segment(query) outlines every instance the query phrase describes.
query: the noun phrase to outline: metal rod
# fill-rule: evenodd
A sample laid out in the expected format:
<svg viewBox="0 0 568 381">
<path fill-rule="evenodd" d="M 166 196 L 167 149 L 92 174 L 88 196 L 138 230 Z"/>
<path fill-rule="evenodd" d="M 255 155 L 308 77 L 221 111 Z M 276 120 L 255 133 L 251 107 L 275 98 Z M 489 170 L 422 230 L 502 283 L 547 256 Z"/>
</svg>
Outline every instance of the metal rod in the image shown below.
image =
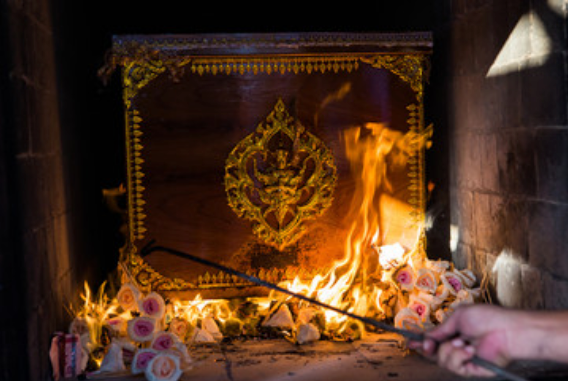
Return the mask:
<svg viewBox="0 0 568 381">
<path fill-rule="evenodd" d="M 229 267 L 213 262 L 203 258 L 163 246 L 154 246 L 153 240 L 140 250 L 143 257 L 155 251 L 159 251 L 164 252 L 208 266 L 239 277 L 253 283 L 291 296 L 321 307 L 341 314 L 388 332 L 396 333 L 410 340 L 420 342 L 425 340 L 425 334 L 397 328 L 389 324 L 373 319 L 357 315 L 341 309 L 321 302 L 316 299 L 305 296 L 291 291 L 274 284 L 244 273 Z M 475 355 L 471 360 L 472 363 L 493 372 L 498 376 L 513 381 L 529 381 Z"/>
<path fill-rule="evenodd" d="M 504 378 L 511 381 L 528 381 L 527 379 L 522 377 L 507 370 L 491 362 L 477 356 L 475 356 L 469 361 L 473 364 L 483 368 L 492 372 L 496 375 Z"/>
<path fill-rule="evenodd" d="M 147 246 L 140 251 L 143 256 L 155 251 L 161 251 L 205 265 L 239 277 L 256 284 L 294 297 L 329 310 L 331 310 L 383 330 L 399 334 L 411 340 L 420 341 L 424 339 L 423 334 L 397 328 L 389 324 L 372 319 L 360 316 L 338 308 L 333 306 L 328 305 L 317 300 L 294 292 L 258 278 L 208 260 L 200 257 L 169 248 L 160 246 Z"/>
</svg>

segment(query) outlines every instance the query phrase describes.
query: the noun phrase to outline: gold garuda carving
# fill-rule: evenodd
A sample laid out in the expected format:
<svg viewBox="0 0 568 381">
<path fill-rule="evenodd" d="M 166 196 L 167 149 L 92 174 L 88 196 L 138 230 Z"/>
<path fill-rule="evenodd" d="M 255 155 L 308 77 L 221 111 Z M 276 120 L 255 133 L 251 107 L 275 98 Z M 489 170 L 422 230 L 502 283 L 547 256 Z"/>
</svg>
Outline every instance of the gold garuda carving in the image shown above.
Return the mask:
<svg viewBox="0 0 568 381">
<path fill-rule="evenodd" d="M 262 123 L 258 125 L 255 131 L 239 142 L 228 156 L 225 168 L 225 187 L 229 205 L 238 216 L 252 222 L 252 229 L 255 236 L 265 243 L 281 249 L 298 240 L 306 230 L 306 222 L 319 216 L 331 205 L 337 177 L 334 159 L 330 151 L 321 140 L 311 133 L 297 120 L 289 114 L 282 99 L 279 99 L 274 108 Z"/>
</svg>

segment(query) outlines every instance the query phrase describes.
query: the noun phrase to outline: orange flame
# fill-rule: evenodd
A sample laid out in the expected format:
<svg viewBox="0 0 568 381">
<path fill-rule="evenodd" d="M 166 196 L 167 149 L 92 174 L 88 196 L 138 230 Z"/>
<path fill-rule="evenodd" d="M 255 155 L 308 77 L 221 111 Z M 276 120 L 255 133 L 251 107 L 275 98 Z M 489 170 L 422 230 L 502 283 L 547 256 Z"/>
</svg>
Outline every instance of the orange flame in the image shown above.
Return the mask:
<svg viewBox="0 0 568 381">
<path fill-rule="evenodd" d="M 389 195 L 392 191 L 392 186 L 387 176 L 387 160 L 402 166 L 418 140 L 420 145 L 427 140 L 420 137 L 392 130 L 380 123 L 369 123 L 362 127 L 351 128 L 344 131 L 345 152 L 355 181 L 355 188 L 346 221 L 349 223 L 345 240 L 343 258 L 335 262 L 327 273 L 315 276 L 310 282 L 297 278 L 279 285 L 297 293 L 302 294 L 343 310 L 359 315 L 383 318 L 386 314 L 382 299 L 390 293 L 385 293 L 393 284 L 392 276 L 395 269 L 407 264 L 414 268 L 422 266 L 426 256 L 418 245 L 422 227 L 407 229 L 410 206 Z M 185 320 L 193 326 L 206 317 L 212 317 L 223 323 L 234 317 L 235 312 L 229 300 L 205 300 L 199 295 L 192 300 L 172 301 L 170 311 L 173 317 Z M 121 316 L 117 299 L 109 300 L 104 293 L 104 283 L 95 300 L 91 300 L 91 291 L 85 283 L 84 306 L 73 314 L 78 317 L 82 317 L 87 321 L 93 344 L 98 343 L 102 328 L 110 316 Z M 326 328 L 331 332 L 343 333 L 348 327 L 348 319 L 343 315 L 330 310 L 322 311 L 325 317 Z M 275 307 L 274 301 L 286 301 L 292 297 L 272 292 L 268 298 L 251 298 L 258 307 L 258 312 L 262 315 L 269 313 L 270 309 Z M 300 302 L 301 307 L 306 302 Z"/>
<path fill-rule="evenodd" d="M 192 301 L 185 301 L 177 300 L 173 301 L 173 315 L 176 317 L 181 318 L 187 321 L 193 326 L 197 325 L 197 321 L 206 317 L 214 317 L 223 323 L 233 316 L 233 312 L 229 305 L 229 301 L 222 299 L 203 299 L 199 293 Z"/>
<path fill-rule="evenodd" d="M 110 299 L 105 291 L 106 285 L 106 281 L 101 284 L 96 294 L 93 294 L 86 280 L 84 286 L 84 292 L 80 296 L 83 301 L 83 305 L 78 308 L 74 308 L 71 304 L 69 308 L 70 313 L 77 319 L 79 319 L 80 323 L 85 325 L 88 333 L 88 341 L 89 351 L 105 345 L 102 341 L 104 327 L 111 318 L 119 317 L 125 320 L 129 318 L 128 314 L 119 312 L 120 306 L 116 299 Z M 103 358 L 94 358 L 94 360 L 99 366 Z M 79 323 L 76 319 L 72 324 Z"/>
<path fill-rule="evenodd" d="M 405 254 L 405 249 L 399 244 L 383 245 L 382 240 L 384 235 L 381 231 L 381 221 L 385 221 L 385 216 L 381 216 L 381 208 L 393 204 L 400 210 L 400 204 L 383 195 L 393 190 L 387 175 L 387 157 L 394 152 L 399 164 L 404 164 L 404 155 L 411 151 L 412 137 L 390 129 L 379 123 L 367 123 L 364 128 L 356 127 L 344 131 L 345 152 L 355 181 L 355 188 L 347 221 L 350 222 L 345 242 L 343 258 L 335 262 L 329 272 L 323 276 L 317 276 L 309 283 L 304 283 L 297 277 L 291 282 L 282 284 L 292 291 L 316 298 L 322 302 L 362 316 L 368 315 L 374 308 L 376 314 L 382 313 L 381 299 L 382 289 L 374 285 L 369 279 L 372 275 L 380 275 L 379 279 L 383 282 L 389 282 L 390 273 L 383 271 L 387 263 L 398 265 L 416 260 L 416 249 Z M 345 329 L 346 317 L 331 311 L 325 311 L 326 322 L 329 327 L 340 332 Z M 401 226 L 407 216 L 390 213 L 389 219 L 399 219 L 403 221 L 395 221 L 394 225 Z M 412 232 L 410 241 L 417 245 L 418 237 Z M 373 255 L 373 247 L 378 255 Z"/>
</svg>

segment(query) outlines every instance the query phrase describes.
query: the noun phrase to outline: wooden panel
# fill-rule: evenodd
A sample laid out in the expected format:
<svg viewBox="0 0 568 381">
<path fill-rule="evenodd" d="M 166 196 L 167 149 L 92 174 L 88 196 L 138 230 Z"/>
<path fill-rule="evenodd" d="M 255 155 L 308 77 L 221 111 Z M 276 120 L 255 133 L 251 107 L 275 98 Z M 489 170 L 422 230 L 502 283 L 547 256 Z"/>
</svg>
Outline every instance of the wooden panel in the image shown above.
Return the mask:
<svg viewBox="0 0 568 381">
<path fill-rule="evenodd" d="M 139 153 L 144 161 L 138 169 L 143 175 L 141 182 L 145 189 L 142 194 L 145 233 L 132 235 L 131 256 L 152 239 L 161 245 L 200 255 L 248 272 L 279 271 L 279 277 L 298 273 L 299 269 L 306 275 L 330 266 L 333 261 L 343 257 L 353 193 L 354 181 L 345 152 L 343 134 L 345 130 L 368 123 L 382 123 L 390 129 L 405 134 L 411 130 L 409 104 L 422 107 L 421 96 L 400 73 L 357 59 L 354 69 L 287 71 L 267 73 L 266 68 L 259 72 L 234 70 L 229 74 L 209 71 L 199 72 L 194 62 L 178 64 L 185 71 L 173 77 L 167 69 L 151 75 L 151 80 L 138 88 L 126 106 L 128 115 L 135 112 L 138 118 L 137 131 L 142 132 L 139 143 L 143 147 L 130 152 L 131 157 Z M 297 242 L 281 250 L 260 241 L 252 232 L 250 222 L 239 218 L 228 205 L 224 184 L 225 162 L 232 149 L 261 123 L 273 109 L 278 99 L 282 99 L 291 115 L 324 143 L 333 153 L 338 177 L 332 205 L 322 216 L 309 223 L 307 233 Z M 145 275 L 137 279 L 157 289 L 182 291 L 206 289 L 212 295 L 227 295 L 227 290 L 218 279 L 203 283 L 203 277 L 208 269 L 166 254 L 155 252 L 143 259 L 150 272 L 132 267 L 132 273 Z M 409 170 L 406 165 L 400 168 L 390 167 L 388 175 L 392 186 L 387 193 L 410 210 Z M 135 59 L 132 67 L 127 60 L 122 63 L 131 70 L 137 70 Z M 131 167 L 130 176 L 135 179 L 136 173 Z M 218 294 L 210 290 L 220 285 Z M 136 200 L 130 188 L 130 200 Z M 131 204 L 130 213 L 134 214 L 135 206 Z M 131 221 L 131 232 L 136 228 Z M 179 278 L 176 286 L 172 280 Z M 245 55 L 241 59 L 252 59 Z"/>
</svg>

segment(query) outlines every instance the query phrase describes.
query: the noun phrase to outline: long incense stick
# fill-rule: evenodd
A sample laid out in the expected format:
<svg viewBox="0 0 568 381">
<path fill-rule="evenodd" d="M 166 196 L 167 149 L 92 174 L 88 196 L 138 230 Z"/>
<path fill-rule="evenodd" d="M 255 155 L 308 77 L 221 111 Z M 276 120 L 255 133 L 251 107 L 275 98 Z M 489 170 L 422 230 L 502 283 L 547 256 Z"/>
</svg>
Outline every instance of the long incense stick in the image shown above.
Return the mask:
<svg viewBox="0 0 568 381">
<path fill-rule="evenodd" d="M 316 299 L 312 298 L 296 293 L 272 283 L 263 280 L 257 277 L 249 275 L 234 269 L 208 260 L 203 258 L 163 246 L 154 246 L 154 241 L 150 241 L 140 252 L 143 257 L 155 251 L 164 252 L 208 266 L 212 267 L 229 274 L 234 275 L 255 284 L 289 295 L 296 298 L 321 307 L 341 314 L 388 332 L 396 333 L 410 340 L 419 342 L 425 339 L 424 334 L 398 328 L 386 323 L 373 319 L 357 315 L 341 309 L 321 302 Z M 511 381 L 528 381 L 528 380 L 510 372 L 484 359 L 474 356 L 471 360 L 472 363 L 491 371 L 498 376 L 503 377 Z"/>
</svg>

